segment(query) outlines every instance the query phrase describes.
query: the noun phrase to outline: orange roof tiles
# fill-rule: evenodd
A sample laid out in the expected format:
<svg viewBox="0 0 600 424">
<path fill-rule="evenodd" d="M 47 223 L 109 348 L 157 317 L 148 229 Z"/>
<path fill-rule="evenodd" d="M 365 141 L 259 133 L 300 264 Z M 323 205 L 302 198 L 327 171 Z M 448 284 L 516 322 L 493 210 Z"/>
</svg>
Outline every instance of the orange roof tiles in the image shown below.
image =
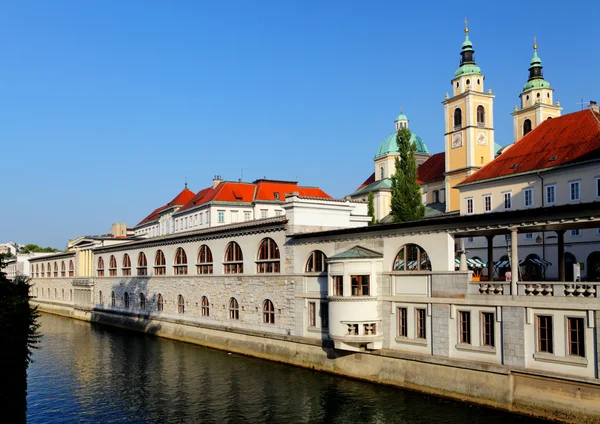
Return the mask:
<svg viewBox="0 0 600 424">
<path fill-rule="evenodd" d="M 176 205 L 184 205 L 190 201 L 195 195 L 190 189 L 185 188 L 173 199 L 167 204 L 156 209 L 139 223 L 138 222 L 137 226 L 142 225 L 156 220 L 160 217 L 160 212 L 169 208 Z"/>
<path fill-rule="evenodd" d="M 460 184 L 467 184 L 540 170 L 600 159 L 600 114 L 589 109 L 545 121 L 494 160 L 466 179 Z"/>
<path fill-rule="evenodd" d="M 433 155 L 428 158 L 417 170 L 417 182 L 420 184 L 434 181 L 444 179 L 445 167 L 445 152 L 441 152 Z"/>
</svg>

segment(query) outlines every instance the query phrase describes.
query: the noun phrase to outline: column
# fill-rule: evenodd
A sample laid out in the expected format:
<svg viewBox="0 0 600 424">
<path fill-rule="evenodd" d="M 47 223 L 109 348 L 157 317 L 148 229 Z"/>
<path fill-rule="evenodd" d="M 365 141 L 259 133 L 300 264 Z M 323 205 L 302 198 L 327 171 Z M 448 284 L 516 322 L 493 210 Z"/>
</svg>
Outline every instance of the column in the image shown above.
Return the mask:
<svg viewBox="0 0 600 424">
<path fill-rule="evenodd" d="M 462 271 L 468 271 L 468 268 L 466 258 L 465 239 L 461 237 L 460 242 L 460 263 L 459 270 Z"/>
<path fill-rule="evenodd" d="M 488 279 L 489 281 L 493 281 L 494 268 L 493 265 L 493 242 L 494 236 L 492 235 L 488 235 L 487 237 L 486 235 L 487 245 L 487 252 L 488 274 Z"/>
<path fill-rule="evenodd" d="M 565 229 L 556 231 L 558 238 L 558 280 L 564 282 L 565 280 L 565 274 L 564 251 L 564 239 Z"/>
<path fill-rule="evenodd" d="M 516 228 L 512 228 L 511 231 L 511 295 L 517 295 L 517 284 L 519 276 L 518 238 L 518 233 Z"/>
</svg>

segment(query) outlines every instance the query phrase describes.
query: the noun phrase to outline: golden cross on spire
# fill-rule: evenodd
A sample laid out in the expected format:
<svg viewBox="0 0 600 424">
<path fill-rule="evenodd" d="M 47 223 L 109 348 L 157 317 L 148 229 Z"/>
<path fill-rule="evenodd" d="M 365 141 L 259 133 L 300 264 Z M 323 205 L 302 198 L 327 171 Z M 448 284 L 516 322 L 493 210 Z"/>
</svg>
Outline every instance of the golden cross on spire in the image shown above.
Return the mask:
<svg viewBox="0 0 600 424">
<path fill-rule="evenodd" d="M 534 50 L 537 50 L 537 46 L 536 37 L 534 34 Z"/>
<path fill-rule="evenodd" d="M 465 17 L 464 21 L 465 25 L 465 33 L 468 33 L 469 32 L 468 25 L 468 21 L 466 17 Z"/>
</svg>

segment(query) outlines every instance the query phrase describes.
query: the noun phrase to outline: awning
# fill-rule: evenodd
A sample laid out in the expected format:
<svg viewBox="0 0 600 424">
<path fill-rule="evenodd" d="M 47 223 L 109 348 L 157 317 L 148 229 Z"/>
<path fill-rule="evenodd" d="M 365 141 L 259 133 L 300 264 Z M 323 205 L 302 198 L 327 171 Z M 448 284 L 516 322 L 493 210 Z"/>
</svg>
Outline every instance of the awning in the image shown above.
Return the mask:
<svg viewBox="0 0 600 424">
<path fill-rule="evenodd" d="M 524 259 L 519 261 L 519 266 L 521 266 L 525 265 L 527 261 L 529 261 L 535 264 L 543 267 L 547 267 L 552 265 L 552 263 L 543 259 L 539 258 L 530 258 L 528 259 Z M 510 267 L 510 263 L 507 259 L 502 261 L 498 261 L 494 262 L 494 267 L 497 268 L 506 268 Z"/>
<path fill-rule="evenodd" d="M 486 268 L 488 264 L 476 258 L 472 259 L 467 258 L 469 259 L 466 259 L 467 265 L 470 269 L 477 268 Z M 460 259 L 456 258 L 455 259 L 455 267 L 458 268 L 460 267 Z"/>
</svg>

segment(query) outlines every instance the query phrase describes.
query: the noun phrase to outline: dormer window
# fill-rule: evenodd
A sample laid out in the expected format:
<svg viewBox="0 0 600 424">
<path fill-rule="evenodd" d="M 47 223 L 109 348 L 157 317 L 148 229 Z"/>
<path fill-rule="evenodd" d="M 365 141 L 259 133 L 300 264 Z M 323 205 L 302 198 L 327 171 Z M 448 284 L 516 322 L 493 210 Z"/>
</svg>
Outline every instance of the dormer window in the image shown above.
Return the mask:
<svg viewBox="0 0 600 424">
<path fill-rule="evenodd" d="M 279 200 L 280 198 L 280 197 L 278 192 L 274 192 L 274 198 L 275 200 Z"/>
</svg>

